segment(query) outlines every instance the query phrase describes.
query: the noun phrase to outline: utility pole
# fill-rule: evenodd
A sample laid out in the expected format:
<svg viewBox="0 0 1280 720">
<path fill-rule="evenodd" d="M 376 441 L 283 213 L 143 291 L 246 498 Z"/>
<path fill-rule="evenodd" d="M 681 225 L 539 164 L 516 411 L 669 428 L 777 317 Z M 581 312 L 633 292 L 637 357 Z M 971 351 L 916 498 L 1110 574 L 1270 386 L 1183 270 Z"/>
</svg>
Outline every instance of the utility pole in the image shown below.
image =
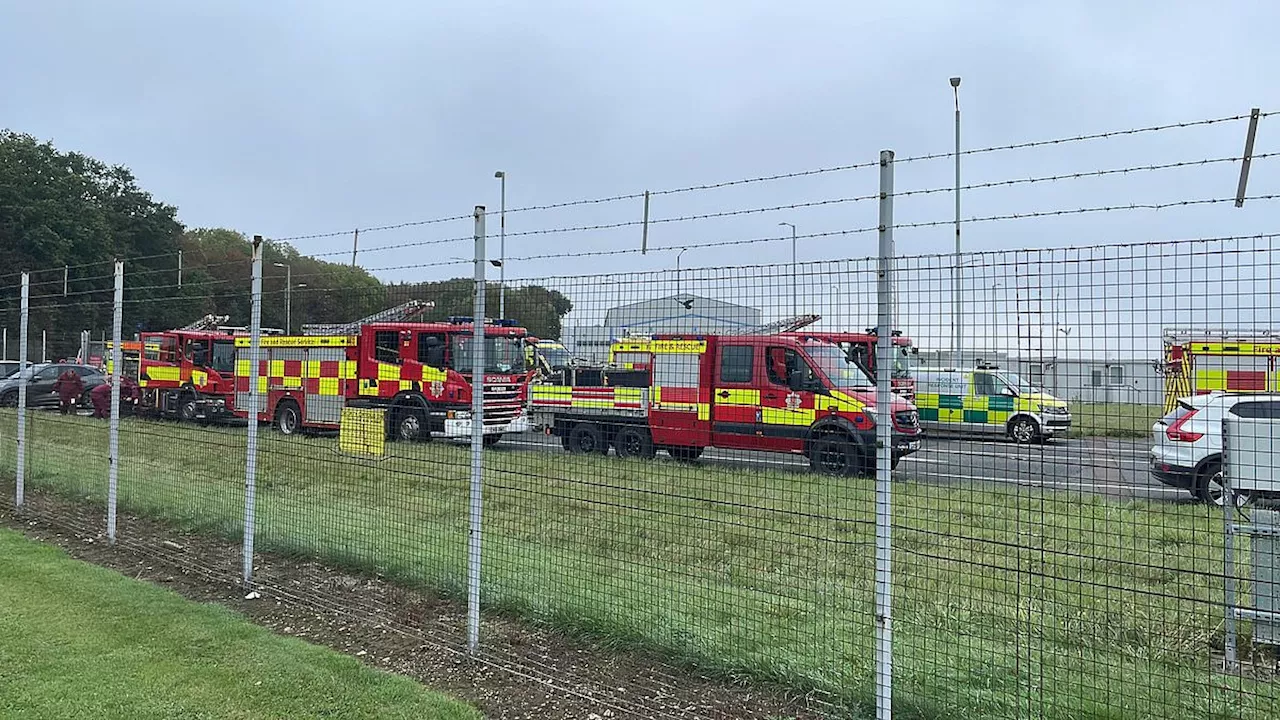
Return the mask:
<svg viewBox="0 0 1280 720">
<path fill-rule="evenodd" d="M 788 222 L 781 222 L 778 226 L 788 226 L 791 230 L 791 248 L 792 252 L 791 269 L 792 301 L 792 315 L 797 317 L 798 313 L 797 268 L 796 225 Z"/>
<path fill-rule="evenodd" d="M 499 267 L 500 275 L 499 281 L 500 293 L 500 299 L 499 319 L 507 318 L 505 311 L 505 188 L 506 172 L 500 170 L 495 173 L 495 178 L 500 179 L 501 185 L 500 212 L 500 263 Z"/>
<path fill-rule="evenodd" d="M 961 208 L 960 204 L 961 172 L 960 166 L 961 160 L 961 116 L 958 98 L 958 88 L 961 82 L 961 77 L 951 77 L 950 82 L 955 98 L 955 183 L 954 190 L 955 212 L 955 262 L 953 282 L 953 308 L 952 312 L 954 365 L 958 368 L 962 366 L 963 312 L 961 252 Z"/>
</svg>

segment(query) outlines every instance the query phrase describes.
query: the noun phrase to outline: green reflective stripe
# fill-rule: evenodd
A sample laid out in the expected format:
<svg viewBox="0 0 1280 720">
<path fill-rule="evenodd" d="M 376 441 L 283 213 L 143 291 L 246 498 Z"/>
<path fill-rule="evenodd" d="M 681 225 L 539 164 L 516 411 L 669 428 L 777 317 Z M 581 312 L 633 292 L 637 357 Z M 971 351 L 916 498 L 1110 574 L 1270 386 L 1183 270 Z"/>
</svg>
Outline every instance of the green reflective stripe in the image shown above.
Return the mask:
<svg viewBox="0 0 1280 720">
<path fill-rule="evenodd" d="M 919 408 L 918 411 L 920 420 L 925 421 L 933 421 L 935 422 L 939 420 L 939 412 L 938 408 Z"/>
<path fill-rule="evenodd" d="M 984 410 L 963 410 L 963 421 L 967 423 L 982 423 L 984 424 L 988 422 L 988 412 Z"/>
<path fill-rule="evenodd" d="M 939 407 L 946 409 L 963 409 L 963 398 L 960 396 L 943 395 L 939 397 Z"/>
<path fill-rule="evenodd" d="M 989 410 L 996 411 L 1013 411 L 1015 408 L 1015 398 L 1007 396 L 990 396 L 987 405 Z"/>
</svg>

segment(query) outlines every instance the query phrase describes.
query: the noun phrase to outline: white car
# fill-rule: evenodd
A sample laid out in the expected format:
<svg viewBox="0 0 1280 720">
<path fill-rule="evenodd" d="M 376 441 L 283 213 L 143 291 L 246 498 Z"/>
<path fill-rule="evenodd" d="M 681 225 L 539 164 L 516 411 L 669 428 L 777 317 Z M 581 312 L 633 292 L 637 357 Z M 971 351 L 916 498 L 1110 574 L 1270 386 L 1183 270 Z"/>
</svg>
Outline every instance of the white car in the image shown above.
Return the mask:
<svg viewBox="0 0 1280 720">
<path fill-rule="evenodd" d="M 1177 407 L 1154 424 L 1152 429 L 1154 444 L 1151 450 L 1150 470 L 1152 477 L 1167 485 L 1188 490 L 1197 498 L 1218 505 L 1223 503 L 1222 468 L 1222 426 L 1225 414 L 1239 402 L 1253 400 L 1280 400 L 1280 395 L 1255 393 L 1239 394 L 1217 392 L 1205 395 L 1198 395 L 1179 399 Z M 1247 493 L 1237 493 L 1237 503 L 1248 502 Z"/>
</svg>

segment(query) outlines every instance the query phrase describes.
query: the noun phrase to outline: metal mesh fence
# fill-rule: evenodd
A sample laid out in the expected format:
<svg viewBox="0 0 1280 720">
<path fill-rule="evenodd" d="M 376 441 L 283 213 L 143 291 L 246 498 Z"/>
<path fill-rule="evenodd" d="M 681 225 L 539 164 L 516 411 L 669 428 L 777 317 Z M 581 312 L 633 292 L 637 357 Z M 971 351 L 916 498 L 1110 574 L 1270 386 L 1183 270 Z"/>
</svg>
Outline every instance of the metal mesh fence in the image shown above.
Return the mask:
<svg viewBox="0 0 1280 720">
<path fill-rule="evenodd" d="M 363 230 L 365 268 L 336 278 L 278 241 L 246 242 L 243 260 L 211 251 L 44 270 L 3 277 L 6 354 L 40 362 L 0 385 L 3 472 L 17 480 L 7 499 L 21 517 L 47 520 L 223 583 L 236 582 L 251 601 L 297 603 L 414 640 L 414 653 L 477 661 L 467 672 L 504 671 L 625 715 L 688 717 L 1174 717 L 1270 718 L 1278 715 L 1274 536 L 1272 458 L 1258 431 L 1222 428 L 1236 404 L 1254 403 L 1259 424 L 1280 400 L 1275 287 L 1276 234 L 1267 231 L 1269 154 L 1255 153 L 1249 221 L 1217 221 L 1236 198 L 1230 192 L 1154 197 L 1141 183 L 1054 205 L 1063 182 L 1105 182 L 1166 172 L 1238 173 L 1239 156 L 1156 160 L 990 180 L 963 187 L 980 209 L 954 226 L 984 229 L 984 245 L 1020 248 L 957 254 L 897 252 L 953 227 L 936 214 L 953 189 L 933 186 L 933 165 L 955 155 L 925 156 L 509 211 L 556 219 L 508 232 L 502 210 Z M 1016 152 L 1033 168 L 1042 147 L 1068 142 L 1090 163 L 1093 143 L 1168 133 L 1240 126 L 1238 117 L 965 152 L 981 169 L 992 154 Z M 859 193 L 837 198 L 780 190 L 776 201 L 729 208 L 707 198 L 763 184 L 804 183 L 833 172 L 851 173 Z M 1066 247 L 1025 250 L 1027 229 L 1110 212 L 1109 233 Z M 739 223 L 803 212 L 817 231 L 758 234 Z M 614 202 L 644 203 L 640 221 L 600 214 Z M 821 239 L 839 250 L 799 262 L 795 245 Z M 1176 241 L 1178 222 L 1229 230 Z M 719 254 L 726 262 L 681 265 L 688 251 Z M 664 228 L 695 228 L 707 221 L 722 229 L 673 238 Z M 669 269 L 644 266 L 653 252 L 674 261 Z M 299 244 L 340 233 L 288 237 Z"/>
</svg>

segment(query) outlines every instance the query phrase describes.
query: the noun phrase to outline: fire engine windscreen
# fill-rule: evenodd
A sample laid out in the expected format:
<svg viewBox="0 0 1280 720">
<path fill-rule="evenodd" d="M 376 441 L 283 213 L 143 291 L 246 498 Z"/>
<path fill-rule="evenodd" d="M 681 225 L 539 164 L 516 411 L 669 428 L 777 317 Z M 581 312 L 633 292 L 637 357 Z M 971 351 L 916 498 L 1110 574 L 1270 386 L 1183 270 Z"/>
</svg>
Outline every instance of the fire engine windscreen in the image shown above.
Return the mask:
<svg viewBox="0 0 1280 720">
<path fill-rule="evenodd" d="M 509 337 L 486 337 L 484 352 L 485 372 L 502 373 L 512 373 L 524 367 L 524 355 L 518 339 Z M 473 362 L 474 337 L 459 334 L 452 337 L 452 366 L 460 372 L 466 373 L 471 370 Z"/>
<path fill-rule="evenodd" d="M 804 346 L 806 351 L 818 367 L 827 377 L 837 389 L 853 389 L 874 387 L 874 380 L 862 365 L 848 359 L 847 354 L 834 344 L 822 343 L 809 343 Z"/>
<path fill-rule="evenodd" d="M 546 360 L 549 366 L 553 367 L 566 367 L 570 365 L 572 361 L 572 357 L 564 346 L 557 344 L 546 345 L 540 344 L 538 350 Z"/>
</svg>

